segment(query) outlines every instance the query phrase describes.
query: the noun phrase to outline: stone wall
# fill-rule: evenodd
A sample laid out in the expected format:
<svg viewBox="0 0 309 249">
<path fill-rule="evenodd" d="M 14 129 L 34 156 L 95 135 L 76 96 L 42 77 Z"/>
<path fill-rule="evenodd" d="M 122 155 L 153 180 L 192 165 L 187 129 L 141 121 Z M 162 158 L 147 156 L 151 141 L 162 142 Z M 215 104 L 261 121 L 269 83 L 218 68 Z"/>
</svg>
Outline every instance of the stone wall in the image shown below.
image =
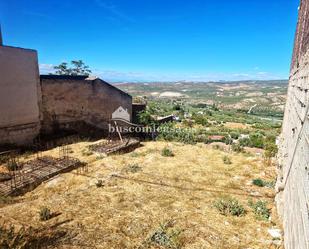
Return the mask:
<svg viewBox="0 0 309 249">
<path fill-rule="evenodd" d="M 82 127 L 88 128 L 84 126 L 80 126 L 81 122 L 90 126 L 105 130 L 107 130 L 110 121 L 112 117 L 112 113 L 120 106 L 127 109 L 132 118 L 132 97 L 126 93 L 111 85 L 99 79 L 90 80 L 81 77 L 59 76 L 42 76 L 41 79 L 42 101 L 42 115 L 43 119 L 42 124 L 42 131 L 45 133 L 51 133 L 55 131 L 55 129 L 78 129 Z"/>
<path fill-rule="evenodd" d="M 280 139 L 280 145 L 278 157 L 279 169 L 279 173 L 277 185 L 277 198 L 278 210 L 283 220 L 285 245 L 285 249 L 305 249 L 309 248 L 309 118 L 308 114 L 309 106 L 309 0 L 302 0 L 299 11 L 299 16 L 292 62 L 291 66 L 290 79 L 288 91 L 288 97 L 286 105 L 282 133 Z"/>
<path fill-rule="evenodd" d="M 22 145 L 31 143 L 34 138 L 39 134 L 40 127 L 39 108 L 40 93 L 38 88 L 39 84 L 39 75 L 37 53 L 37 51 L 5 46 L 0 46 L 0 108 L 0 145 L 5 144 L 15 144 Z"/>
</svg>

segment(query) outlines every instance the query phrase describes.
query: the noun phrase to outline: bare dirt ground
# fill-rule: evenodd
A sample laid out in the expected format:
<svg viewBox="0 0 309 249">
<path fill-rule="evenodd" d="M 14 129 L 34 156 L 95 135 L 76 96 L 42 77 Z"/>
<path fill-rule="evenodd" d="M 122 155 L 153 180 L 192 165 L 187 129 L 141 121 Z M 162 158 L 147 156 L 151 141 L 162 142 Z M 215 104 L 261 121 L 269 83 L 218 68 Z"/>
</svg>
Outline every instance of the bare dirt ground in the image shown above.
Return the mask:
<svg viewBox="0 0 309 249">
<path fill-rule="evenodd" d="M 275 245 L 267 230 L 274 227 L 281 227 L 275 215 L 274 198 L 274 190 L 269 188 L 262 188 L 252 185 L 252 179 L 257 178 L 268 180 L 275 180 L 275 167 L 265 167 L 262 157 L 240 154 L 235 154 L 213 149 L 203 144 L 191 145 L 184 145 L 179 143 L 153 142 L 144 143 L 142 147 L 128 154 L 105 157 L 88 151 L 89 142 L 81 142 L 71 146 L 71 156 L 76 157 L 89 164 L 88 172 L 78 174 L 77 170 L 57 176 L 53 179 L 42 184 L 34 190 L 21 197 L 20 201 L 0 208 L 0 219 L 2 223 L 18 226 L 32 226 L 36 228 L 51 227 L 56 224 L 67 232 L 68 238 L 52 248 L 183 248 L 190 249 L 215 248 L 219 249 L 232 248 L 281 248 Z M 244 206 L 247 212 L 245 216 L 239 217 L 221 215 L 214 207 L 213 202 L 219 198 L 227 195 L 237 198 Z M 271 221 L 258 220 L 248 205 L 248 199 L 268 201 L 272 214 Z M 169 232 L 175 234 L 177 247 L 165 247 L 159 244 L 150 243 L 150 239 L 160 235 L 162 238 L 162 227 L 167 227 Z M 42 207 L 47 207 L 52 211 L 59 214 L 53 218 L 44 222 L 39 220 L 39 212 Z M 173 151 L 175 157 L 162 157 L 161 150 L 167 146 Z M 228 165 L 224 164 L 222 159 L 225 154 L 231 158 L 232 164 Z M 42 154 L 52 156 L 59 152 L 57 148 Z M 96 187 L 97 180 L 102 180 L 102 187 Z"/>
<path fill-rule="evenodd" d="M 224 125 L 225 127 L 233 129 L 246 129 L 250 128 L 250 125 L 241 123 L 230 122 L 226 122 Z"/>
</svg>

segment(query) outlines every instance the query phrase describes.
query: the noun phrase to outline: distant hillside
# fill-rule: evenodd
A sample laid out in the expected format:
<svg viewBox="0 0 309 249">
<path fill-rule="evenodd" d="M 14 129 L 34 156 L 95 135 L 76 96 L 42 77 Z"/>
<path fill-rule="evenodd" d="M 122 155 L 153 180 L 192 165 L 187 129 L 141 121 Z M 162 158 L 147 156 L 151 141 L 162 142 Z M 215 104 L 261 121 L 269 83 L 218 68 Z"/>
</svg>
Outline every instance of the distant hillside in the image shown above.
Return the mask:
<svg viewBox="0 0 309 249">
<path fill-rule="evenodd" d="M 225 81 L 219 82 L 170 82 L 124 83 L 115 84 L 120 88 L 128 92 L 133 96 L 146 96 L 149 100 L 164 99 L 176 99 L 185 101 L 191 104 L 196 104 L 203 103 L 211 105 L 216 104 L 223 108 L 248 110 L 252 107 L 265 111 L 283 112 L 284 107 L 286 100 L 286 96 L 288 84 L 288 80 L 270 80 L 266 81 L 237 81 L 229 82 Z"/>
</svg>

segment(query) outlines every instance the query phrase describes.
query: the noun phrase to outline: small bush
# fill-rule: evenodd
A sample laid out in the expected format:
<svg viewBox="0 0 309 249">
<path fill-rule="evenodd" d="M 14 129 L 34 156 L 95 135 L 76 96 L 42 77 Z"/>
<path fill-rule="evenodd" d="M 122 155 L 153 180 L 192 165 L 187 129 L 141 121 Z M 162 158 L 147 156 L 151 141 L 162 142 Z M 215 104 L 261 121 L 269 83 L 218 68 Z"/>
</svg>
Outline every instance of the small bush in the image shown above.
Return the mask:
<svg viewBox="0 0 309 249">
<path fill-rule="evenodd" d="M 41 209 L 39 215 L 40 216 L 40 220 L 42 221 L 46 221 L 50 219 L 51 217 L 51 213 L 50 209 L 46 208 L 48 207 L 44 207 L 42 208 Z"/>
<path fill-rule="evenodd" d="M 161 155 L 165 157 L 173 157 L 174 155 L 174 154 L 170 148 L 166 147 L 162 149 L 164 150 L 161 151 Z"/>
<path fill-rule="evenodd" d="M 5 163 L 7 163 L 9 161 L 10 157 L 11 156 L 5 155 L 0 155 L 0 164 Z"/>
<path fill-rule="evenodd" d="M 178 249 L 182 248 L 183 244 L 181 237 L 182 230 L 176 229 L 173 228 L 174 225 L 172 220 L 168 222 L 160 225 L 160 227 L 153 232 L 138 248 L 142 249 L 151 248 L 159 248 L 174 249 Z"/>
<path fill-rule="evenodd" d="M 100 160 L 104 159 L 104 156 L 102 155 L 98 155 L 96 158 L 96 160 Z"/>
<path fill-rule="evenodd" d="M 230 158 L 231 157 L 229 157 L 225 155 L 222 159 L 223 159 L 224 164 L 225 164 L 229 165 L 233 163 L 232 162 Z"/>
<path fill-rule="evenodd" d="M 220 150 L 223 151 L 224 150 L 223 147 L 217 144 L 215 145 L 213 145 L 212 148 L 216 150 Z"/>
<path fill-rule="evenodd" d="M 266 143 L 264 147 L 265 151 L 264 154 L 265 158 L 269 159 L 273 157 L 275 157 L 278 152 L 278 148 L 276 144 L 274 143 L 269 142 L 267 143 Z"/>
<path fill-rule="evenodd" d="M 252 184 L 257 186 L 262 187 L 274 188 L 275 186 L 275 181 L 265 181 L 259 178 L 255 179 L 253 179 L 252 182 Z"/>
<path fill-rule="evenodd" d="M 231 147 L 232 149 L 232 151 L 239 153 L 244 151 L 243 145 L 242 147 L 239 143 L 233 143 Z"/>
<path fill-rule="evenodd" d="M 142 168 L 137 164 L 130 164 L 132 165 L 128 165 L 127 170 L 128 171 L 132 173 L 137 173 L 137 172 L 142 170 Z"/>
<path fill-rule="evenodd" d="M 89 156 L 93 155 L 93 152 L 89 150 L 83 150 L 82 153 L 83 156 Z"/>
<path fill-rule="evenodd" d="M 98 180 L 96 183 L 96 187 L 99 188 L 103 186 L 103 181 L 102 180 Z"/>
<path fill-rule="evenodd" d="M 201 134 L 196 136 L 196 141 L 200 143 L 203 143 L 207 144 L 209 142 L 208 137 L 208 136 L 204 134 Z"/>
<path fill-rule="evenodd" d="M 20 167 L 17 162 L 16 160 L 9 160 L 6 165 L 7 169 L 10 171 L 15 171 L 19 169 L 20 169 Z"/>
<path fill-rule="evenodd" d="M 267 203 L 266 201 L 262 201 L 260 200 L 255 203 L 251 200 L 249 200 L 249 205 L 252 209 L 255 214 L 256 218 L 260 220 L 268 220 L 270 216 L 270 209 L 267 208 Z"/>
<path fill-rule="evenodd" d="M 256 179 L 252 180 L 252 184 L 260 187 L 264 187 L 265 186 L 265 182 L 261 179 L 257 178 L 259 179 Z"/>
<path fill-rule="evenodd" d="M 237 199 L 229 197 L 224 197 L 226 198 L 222 198 L 216 201 L 215 200 L 214 207 L 221 213 L 219 214 L 226 215 L 241 216 L 245 215 L 245 210 L 243 206 L 239 203 Z"/>
<path fill-rule="evenodd" d="M 264 181 L 266 187 L 271 188 L 275 188 L 276 182 L 277 181 Z"/>
<path fill-rule="evenodd" d="M 232 139 L 238 139 L 240 137 L 240 133 L 238 132 L 231 132 L 230 135 Z"/>
<path fill-rule="evenodd" d="M 139 157 L 140 154 L 136 152 L 132 152 L 130 156 L 133 157 Z"/>
<path fill-rule="evenodd" d="M 160 130 L 158 138 L 166 141 L 174 141 L 183 143 L 188 144 L 196 144 L 197 140 L 197 138 L 195 132 L 192 131 L 184 128 L 176 128 L 174 123 L 168 123 L 160 126 Z"/>
</svg>

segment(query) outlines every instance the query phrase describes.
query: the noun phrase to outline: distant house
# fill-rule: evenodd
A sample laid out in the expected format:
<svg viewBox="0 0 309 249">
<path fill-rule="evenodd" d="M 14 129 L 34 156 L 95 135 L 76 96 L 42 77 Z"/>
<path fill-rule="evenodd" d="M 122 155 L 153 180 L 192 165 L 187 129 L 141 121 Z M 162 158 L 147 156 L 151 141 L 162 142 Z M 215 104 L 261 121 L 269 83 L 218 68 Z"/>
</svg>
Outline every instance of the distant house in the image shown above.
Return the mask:
<svg viewBox="0 0 309 249">
<path fill-rule="evenodd" d="M 176 119 L 175 115 L 171 114 L 173 115 L 169 115 L 164 117 L 157 117 L 156 119 L 158 123 L 166 123 L 176 121 Z"/>
<path fill-rule="evenodd" d="M 239 139 L 247 139 L 251 137 L 247 134 L 240 134 Z"/>
</svg>

